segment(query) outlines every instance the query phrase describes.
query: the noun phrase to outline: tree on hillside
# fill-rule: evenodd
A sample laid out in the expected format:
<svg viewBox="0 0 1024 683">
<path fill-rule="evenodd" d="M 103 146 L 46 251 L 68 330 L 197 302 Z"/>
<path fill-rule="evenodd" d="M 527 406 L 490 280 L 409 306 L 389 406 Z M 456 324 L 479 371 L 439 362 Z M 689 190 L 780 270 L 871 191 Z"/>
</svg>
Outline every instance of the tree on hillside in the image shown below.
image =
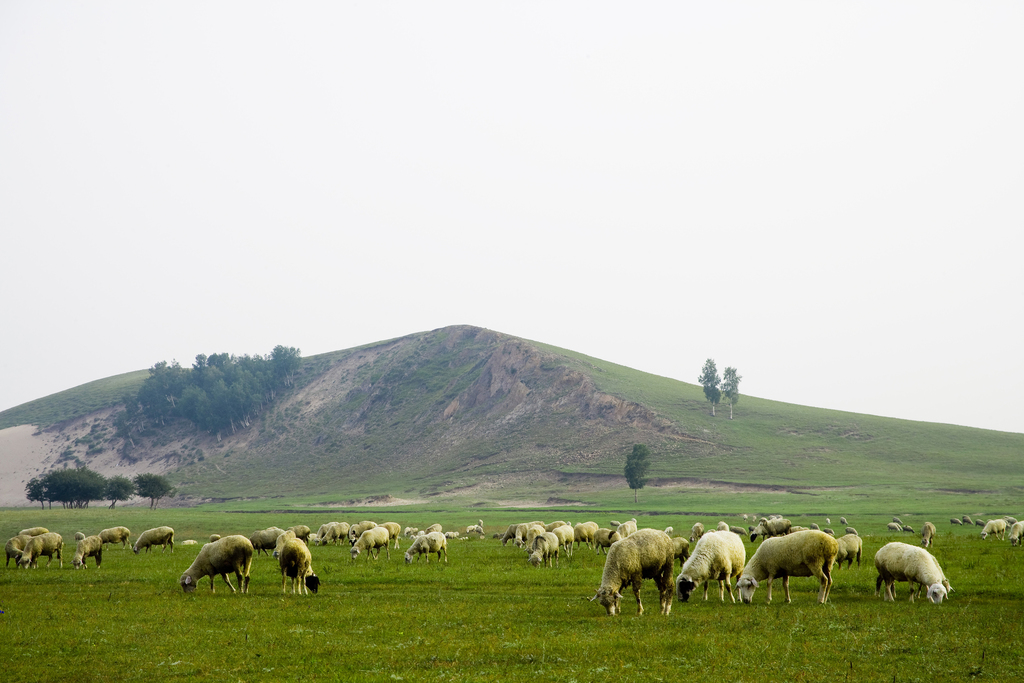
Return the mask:
<svg viewBox="0 0 1024 683">
<path fill-rule="evenodd" d="M 720 384 L 722 380 L 718 374 L 717 367 L 713 359 L 709 358 L 705 363 L 698 381 L 703 387 L 704 394 L 706 398 L 711 404 L 712 416 L 715 416 L 715 406 L 719 403 L 721 396 Z"/>
<path fill-rule="evenodd" d="M 134 482 L 126 477 L 121 475 L 117 475 L 108 479 L 106 489 L 105 498 L 111 501 L 109 508 L 113 509 L 118 501 L 126 501 L 135 495 L 136 491 L 136 486 Z"/>
<path fill-rule="evenodd" d="M 171 485 L 168 479 L 161 475 L 150 473 L 142 473 L 137 475 L 134 479 L 137 495 L 150 498 L 151 502 L 151 509 L 155 508 L 158 500 L 163 497 L 174 494 L 175 490 Z"/>
<path fill-rule="evenodd" d="M 727 367 L 724 372 L 722 386 L 722 394 L 729 403 L 730 411 L 730 415 L 729 420 L 733 419 L 733 406 L 739 401 L 739 384 L 742 377 L 737 374 L 737 369 L 733 367 Z"/>
<path fill-rule="evenodd" d="M 636 503 L 638 499 L 638 490 L 644 487 L 647 481 L 647 474 L 649 467 L 650 450 L 646 445 L 640 444 L 635 444 L 632 451 L 627 457 L 624 473 L 630 488 L 634 490 L 634 502 Z"/>
<path fill-rule="evenodd" d="M 64 508 L 83 508 L 88 507 L 88 503 L 93 500 L 102 500 L 106 491 L 106 479 L 100 474 L 85 466 L 52 471 L 43 477 L 45 500 L 61 502 Z"/>
</svg>

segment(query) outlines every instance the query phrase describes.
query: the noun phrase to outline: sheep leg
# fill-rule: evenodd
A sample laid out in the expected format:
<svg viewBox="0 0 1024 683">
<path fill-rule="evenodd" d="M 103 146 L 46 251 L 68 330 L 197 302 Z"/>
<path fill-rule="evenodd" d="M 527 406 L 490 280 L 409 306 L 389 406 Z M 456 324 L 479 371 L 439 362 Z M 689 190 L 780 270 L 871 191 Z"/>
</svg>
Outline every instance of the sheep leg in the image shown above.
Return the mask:
<svg viewBox="0 0 1024 683">
<path fill-rule="evenodd" d="M 772 597 L 772 585 L 774 578 L 773 576 L 768 576 L 767 581 L 766 588 L 767 586 L 766 604 L 770 604 Z"/>
<path fill-rule="evenodd" d="M 789 575 L 783 576 L 783 585 L 785 594 L 786 604 L 791 603 L 791 596 L 789 582 Z"/>
<path fill-rule="evenodd" d="M 234 586 L 233 586 L 227 573 L 226 572 L 221 574 L 221 576 L 225 582 L 231 589 L 233 593 L 237 592 Z M 213 582 L 213 578 L 211 575 L 211 585 Z"/>
<path fill-rule="evenodd" d="M 641 601 L 640 595 L 640 591 L 642 580 L 633 580 L 631 584 L 634 593 L 636 598 L 637 606 L 637 614 L 642 616 L 643 612 L 643 607 Z"/>
<path fill-rule="evenodd" d="M 287 579 L 286 572 L 282 571 L 282 594 L 286 594 L 286 585 Z"/>
</svg>

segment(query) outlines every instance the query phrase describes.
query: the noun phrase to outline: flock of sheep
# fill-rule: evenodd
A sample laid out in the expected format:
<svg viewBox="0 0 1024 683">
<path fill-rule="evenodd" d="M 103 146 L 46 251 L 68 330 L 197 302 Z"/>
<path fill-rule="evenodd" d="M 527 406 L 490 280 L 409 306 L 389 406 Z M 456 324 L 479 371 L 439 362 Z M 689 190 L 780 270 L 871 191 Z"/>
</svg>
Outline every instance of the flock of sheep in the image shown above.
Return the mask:
<svg viewBox="0 0 1024 683">
<path fill-rule="evenodd" d="M 818 603 L 827 602 L 833 582 L 832 567 L 861 562 L 862 540 L 854 527 L 846 526 L 844 535 L 837 538 L 832 528 L 800 527 L 777 515 L 762 518 L 745 530 L 720 521 L 715 530 L 706 530 L 700 521 L 692 526 L 689 537 L 673 536 L 673 529 L 638 529 L 636 518 L 604 528 L 593 522 L 528 522 L 509 525 L 503 533 L 494 533 L 504 546 L 510 542 L 525 551 L 530 565 L 556 567 L 563 552 L 569 558 L 584 543 L 596 553 L 607 553 L 599 587 L 590 601 L 598 601 L 610 615 L 620 614 L 621 590 L 632 586 L 639 614 L 644 613 L 639 593 L 644 579 L 654 579 L 659 592 L 661 614 L 669 614 L 673 596 L 684 603 L 702 583 L 705 601 L 711 581 L 718 581 L 721 602 L 727 588 L 732 602 L 736 601 L 733 582 L 743 603 L 751 603 L 756 589 L 765 583 L 767 603 L 771 602 L 773 580 L 781 577 L 787 602 L 791 602 L 789 577 L 816 577 L 819 582 Z M 193 592 L 202 578 L 209 577 L 212 592 L 217 574 L 236 593 L 229 577 L 233 572 L 242 594 L 247 592 L 253 557 L 263 551 L 278 560 L 284 593 L 290 579 L 292 593 L 317 593 L 320 581 L 313 569 L 309 545 L 349 544 L 352 561 L 362 554 L 376 561 L 382 549 L 388 559 L 403 537 L 413 541 L 405 553 L 406 564 L 433 555 L 447 563 L 448 540 L 484 537 L 483 520 L 460 531 L 446 531 L 437 523 L 422 530 L 389 522 L 325 522 L 314 535 L 307 525 L 259 530 L 250 535 L 212 536 L 178 580 L 185 593 Z M 894 601 L 894 582 L 907 581 L 912 602 L 923 590 L 928 600 L 938 605 L 953 590 L 934 556 L 927 551 L 937 535 L 934 523 L 924 522 L 920 547 L 896 541 L 886 544 L 873 556 L 877 575 L 875 595 L 885 586 L 884 600 Z M 7 542 L 5 568 L 13 558 L 17 567 L 36 568 L 39 557 L 56 558 L 62 568 L 63 537 L 40 526 L 23 530 Z M 102 530 L 96 535 L 77 534 L 72 566 L 82 569 L 90 556 L 99 568 L 103 550 L 109 543 L 129 547 L 131 530 L 121 526 Z M 1024 524 L 1011 517 L 974 522 L 965 516 L 950 523 L 982 525 L 981 539 L 992 535 L 1003 540 L 1008 529 L 1012 547 L 1022 543 Z M 174 529 L 163 525 L 141 533 L 132 548 L 136 555 L 157 546 L 174 551 Z M 886 526 L 889 531 L 914 532 L 896 517 Z M 743 538 L 748 535 L 751 543 L 763 539 L 748 561 Z M 672 577 L 676 558 L 683 565 L 677 577 Z"/>
</svg>

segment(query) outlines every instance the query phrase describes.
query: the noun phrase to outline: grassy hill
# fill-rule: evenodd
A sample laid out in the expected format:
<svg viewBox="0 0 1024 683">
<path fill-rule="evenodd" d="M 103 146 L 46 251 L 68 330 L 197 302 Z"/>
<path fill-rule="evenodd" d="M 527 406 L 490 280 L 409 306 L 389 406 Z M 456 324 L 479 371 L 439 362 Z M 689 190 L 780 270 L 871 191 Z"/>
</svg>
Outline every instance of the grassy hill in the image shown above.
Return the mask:
<svg viewBox="0 0 1024 683">
<path fill-rule="evenodd" d="M 280 497 L 309 504 L 343 502 L 381 494 L 422 504 L 453 497 L 483 505 L 508 504 L 513 501 L 614 504 L 633 500 L 621 477 L 625 457 L 634 443 L 647 443 L 654 454 L 648 487 L 641 494 L 647 508 L 677 509 L 682 499 L 693 509 L 714 510 L 728 494 L 770 510 L 781 500 L 806 507 L 832 500 L 851 508 L 884 500 L 911 504 L 920 497 L 944 496 L 968 513 L 983 499 L 986 505 L 1014 507 L 1024 491 L 1018 472 L 1024 449 L 1024 435 L 884 418 L 808 407 L 743 396 L 731 421 L 726 410 L 711 418 L 699 386 L 644 373 L 562 349 L 474 327 L 460 325 L 305 359 L 294 389 L 280 396 L 250 429 L 217 437 L 178 423 L 145 435 L 132 456 L 162 463 L 184 494 L 202 500 Z M 144 371 L 102 380 L 0 413 L 0 425 L 36 420 L 56 431 L 88 406 L 111 405 L 131 382 L 144 380 Z"/>
</svg>

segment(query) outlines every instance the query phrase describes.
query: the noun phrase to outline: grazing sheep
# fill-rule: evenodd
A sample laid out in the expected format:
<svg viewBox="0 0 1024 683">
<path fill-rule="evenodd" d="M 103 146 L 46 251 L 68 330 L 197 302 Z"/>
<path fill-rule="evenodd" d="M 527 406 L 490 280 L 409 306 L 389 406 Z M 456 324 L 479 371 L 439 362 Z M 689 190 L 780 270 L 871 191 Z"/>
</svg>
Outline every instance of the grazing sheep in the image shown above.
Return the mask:
<svg viewBox="0 0 1024 683">
<path fill-rule="evenodd" d="M 308 595 L 310 591 L 317 594 L 320 581 L 311 568 L 311 554 L 305 542 L 297 537 L 278 544 L 275 554 L 278 558 L 282 576 L 282 593 L 286 592 L 287 579 L 291 578 L 292 594 L 296 593 L 296 584 L 298 584 L 298 593 Z M 282 534 L 282 539 L 288 534 Z"/>
<path fill-rule="evenodd" d="M 24 534 L 19 534 L 9 539 L 6 544 L 5 549 L 6 557 L 5 568 L 7 568 L 11 559 L 15 559 L 15 566 L 18 567 L 18 561 L 28 541 L 34 537 Z"/>
<path fill-rule="evenodd" d="M 147 553 L 150 552 L 152 546 L 158 545 L 162 545 L 162 552 L 165 552 L 168 546 L 173 554 L 173 540 L 174 530 L 168 526 L 155 527 L 144 532 L 138 537 L 133 549 L 136 556 L 141 550 L 145 549 Z"/>
<path fill-rule="evenodd" d="M 621 523 L 621 522 L 613 520 L 612 519 L 609 523 L 611 528 L 617 528 Z"/>
<path fill-rule="evenodd" d="M 999 540 L 1004 540 L 1004 537 L 1007 526 L 1006 521 L 1002 519 L 995 519 L 987 521 L 981 533 L 981 539 L 986 539 L 989 534 L 993 534 L 997 536 Z"/>
<path fill-rule="evenodd" d="M 674 528 L 673 526 L 669 526 L 663 531 L 667 534 L 671 536 L 674 532 Z"/>
<path fill-rule="evenodd" d="M 221 535 L 219 534 L 211 534 L 209 538 L 209 542 L 214 542 L 221 539 Z"/>
<path fill-rule="evenodd" d="M 969 515 L 963 515 L 961 519 L 962 519 L 962 523 L 965 525 L 969 525 L 969 526 L 974 524 L 972 520 Z"/>
<path fill-rule="evenodd" d="M 401 527 L 397 522 L 384 522 L 379 525 L 380 526 L 387 529 L 389 533 L 390 540 L 394 542 L 394 549 L 400 549 L 399 542 Z"/>
<path fill-rule="evenodd" d="M 934 524 L 926 521 L 922 527 L 922 547 L 929 547 L 933 545 L 935 536 L 937 532 Z"/>
<path fill-rule="evenodd" d="M 898 524 L 902 526 L 904 524 L 903 523 L 899 517 L 894 516 L 891 521 Z"/>
<path fill-rule="evenodd" d="M 811 530 L 807 527 L 805 527 L 797 525 L 793 525 L 790 529 L 789 533 L 794 533 L 800 531 L 802 531 Z"/>
<path fill-rule="evenodd" d="M 18 535 L 37 536 L 50 532 L 46 527 L 33 527 L 21 530 Z"/>
<path fill-rule="evenodd" d="M 982 527 L 984 527 L 986 523 L 985 521 L 979 518 L 980 519 L 975 519 L 974 522 L 975 526 Z"/>
<path fill-rule="evenodd" d="M 519 525 L 517 524 L 510 524 L 500 538 L 502 545 L 505 546 L 509 540 L 515 540 L 515 535 Z"/>
<path fill-rule="evenodd" d="M 957 525 L 962 526 L 963 524 L 961 520 L 957 518 L 950 518 L 950 523 L 953 525 Z"/>
<path fill-rule="evenodd" d="M 1011 516 L 1004 516 L 1003 518 L 1006 522 L 1008 527 L 1010 527 L 1014 524 L 1016 524 L 1018 520 L 1015 518 Z"/>
<path fill-rule="evenodd" d="M 18 561 L 18 566 L 37 568 L 37 561 L 39 557 L 44 555 L 48 557 L 47 568 L 51 562 L 55 553 L 59 561 L 59 567 L 62 567 L 62 554 L 63 540 L 60 534 L 48 532 L 40 535 L 33 536 L 27 541 Z"/>
<path fill-rule="evenodd" d="M 378 525 L 375 522 L 366 520 L 350 526 L 347 537 L 350 545 L 354 545 L 363 532 Z"/>
<path fill-rule="evenodd" d="M 574 543 L 578 545 L 585 542 L 591 550 L 594 546 L 594 536 L 599 528 L 596 522 L 591 521 L 576 524 L 574 528 Z"/>
<path fill-rule="evenodd" d="M 544 525 L 544 530 L 548 532 L 552 532 L 556 527 L 567 525 L 567 523 L 563 521 L 556 521 L 551 523 Z"/>
<path fill-rule="evenodd" d="M 903 525 L 901 529 L 903 532 L 914 533 L 914 530 L 912 526 L 908 525 Z"/>
<path fill-rule="evenodd" d="M 837 539 L 838 545 L 838 552 L 836 558 L 836 563 L 841 570 L 842 564 L 846 560 L 848 569 L 852 567 L 853 562 L 855 559 L 859 568 L 861 566 L 862 544 L 862 539 L 855 534 L 847 534 Z"/>
<path fill-rule="evenodd" d="M 127 527 L 119 526 L 102 530 L 99 535 L 104 545 L 111 544 L 122 543 L 122 551 L 130 544 L 130 531 Z"/>
<path fill-rule="evenodd" d="M 689 538 L 689 543 L 694 543 L 700 539 L 705 532 L 704 526 L 701 522 L 697 522 L 692 526 L 691 530 L 691 534 Z"/>
<path fill-rule="evenodd" d="M 815 523 L 811 523 L 809 526 L 810 531 L 811 530 L 820 530 L 820 526 Z"/>
<path fill-rule="evenodd" d="M 676 596 L 683 602 L 687 602 L 691 593 L 704 581 L 704 600 L 707 600 L 709 582 L 713 580 L 719 581 L 720 591 L 720 600 L 724 602 L 724 589 L 728 586 L 731 599 L 735 602 L 731 580 L 741 575 L 746 558 L 743 542 L 738 536 L 729 532 L 715 532 L 706 532 L 697 542 L 689 558 L 684 564 L 681 572 L 676 579 Z"/>
<path fill-rule="evenodd" d="M 840 523 L 844 524 L 842 525 L 846 525 L 848 524 L 847 519 L 843 516 L 841 516 L 840 519 Z"/>
<path fill-rule="evenodd" d="M 672 572 L 675 556 L 675 547 L 670 537 L 662 531 L 654 529 L 641 529 L 612 544 L 608 552 L 602 576 L 601 584 L 591 601 L 598 600 L 605 608 L 608 615 L 620 614 L 621 589 L 627 584 L 631 585 L 637 601 L 637 614 L 643 614 L 640 591 L 644 579 L 654 579 L 659 590 L 661 613 L 668 616 L 672 601 Z"/>
<path fill-rule="evenodd" d="M 632 518 L 632 519 L 619 525 L 616 529 L 622 539 L 630 535 L 637 532 L 638 527 L 636 518 Z"/>
<path fill-rule="evenodd" d="M 517 525 L 514 538 L 514 542 L 517 547 L 523 547 L 524 543 L 528 543 L 527 534 L 532 527 L 539 526 L 543 529 L 544 525 L 543 521 L 534 521 L 532 522 L 522 523 Z M 433 529 L 439 531 L 442 529 Z"/>
<path fill-rule="evenodd" d="M 745 537 L 747 533 L 745 530 L 740 527 L 736 526 L 730 526 L 728 530 L 742 537 Z"/>
<path fill-rule="evenodd" d="M 803 529 L 800 527 L 794 527 L 789 519 L 777 518 L 769 519 L 762 519 L 754 530 L 750 533 L 750 541 L 753 543 L 759 535 L 764 539 L 786 535 L 795 531 Z"/>
<path fill-rule="evenodd" d="M 552 533 L 558 538 L 559 544 L 565 551 L 568 556 L 572 558 L 573 550 L 573 545 L 575 537 L 574 529 L 566 524 L 560 527 L 556 527 L 553 531 L 545 533 Z"/>
<path fill-rule="evenodd" d="M 104 547 L 104 543 L 101 536 L 94 535 L 82 539 L 77 542 L 75 551 L 72 562 L 74 569 L 86 568 L 85 560 L 89 557 L 95 558 L 97 568 L 101 566 L 102 551 Z"/>
<path fill-rule="evenodd" d="M 82 532 L 76 532 L 74 535 L 74 539 L 76 542 L 85 538 L 86 537 L 84 533 Z"/>
<path fill-rule="evenodd" d="M 310 527 L 303 525 L 297 525 L 289 527 L 288 531 L 294 532 L 296 538 L 302 541 L 308 545 L 309 537 L 311 533 Z"/>
<path fill-rule="evenodd" d="M 935 604 L 941 603 L 951 589 L 942 571 L 934 557 L 923 548 L 899 542 L 891 542 L 884 546 L 875 554 L 874 561 L 879 575 L 876 580 L 876 597 L 879 592 L 882 582 L 886 583 L 884 601 L 895 601 L 893 588 L 896 581 L 909 581 L 911 588 L 910 602 L 914 601 L 915 594 L 914 587 L 915 583 L 927 586 L 927 599 Z"/>
<path fill-rule="evenodd" d="M 255 550 L 250 540 L 241 535 L 230 535 L 204 545 L 191 565 L 179 579 L 179 583 L 185 593 L 195 592 L 198 580 L 209 575 L 211 592 L 215 592 L 214 577 L 219 574 L 233 592 L 237 592 L 227 573 L 234 572 L 242 594 L 248 592 L 250 570 Z"/>
<path fill-rule="evenodd" d="M 674 559 L 679 559 L 682 566 L 690 556 L 689 546 L 689 542 L 686 538 L 680 537 L 673 537 L 672 539 L 674 547 Z"/>
<path fill-rule="evenodd" d="M 791 602 L 789 583 L 790 576 L 815 576 L 819 581 L 818 603 L 826 603 L 832 585 L 831 568 L 838 553 L 838 541 L 818 529 L 802 532 L 765 540 L 747 563 L 737 584 L 742 602 L 750 604 L 759 582 L 767 580 L 767 604 L 771 602 L 772 581 L 777 577 L 782 576 L 787 603 Z"/>
<path fill-rule="evenodd" d="M 559 556 L 559 547 L 561 544 L 559 537 L 553 532 L 544 531 L 534 537 L 530 543 L 528 551 L 529 553 L 528 561 L 535 567 L 544 564 L 551 568 L 553 559 L 556 567 Z"/>
<path fill-rule="evenodd" d="M 407 538 L 411 539 L 416 536 L 419 529 L 414 527 L 405 527 L 403 531 L 403 535 Z M 500 538 L 501 534 L 498 534 L 497 538 Z"/>
<path fill-rule="evenodd" d="M 376 560 L 379 556 L 380 549 L 385 548 L 387 559 L 390 559 L 390 536 L 389 531 L 385 528 L 376 526 L 363 532 L 353 545 L 350 552 L 353 561 L 362 551 L 367 551 L 367 560 L 371 556 Z"/>
<path fill-rule="evenodd" d="M 600 554 L 617 541 L 622 539 L 618 532 L 610 529 L 600 528 L 594 533 L 595 553 Z"/>
<path fill-rule="evenodd" d="M 189 546 L 196 545 L 199 543 L 193 539 L 188 539 L 186 540 L 181 542 L 180 544 L 184 546 Z"/>
<path fill-rule="evenodd" d="M 277 527 L 271 527 L 266 529 L 254 532 L 248 539 L 252 545 L 257 555 L 261 552 L 268 554 L 276 547 L 278 537 L 286 531 Z"/>
<path fill-rule="evenodd" d="M 894 522 L 887 523 L 887 530 L 891 532 L 896 531 L 898 532 L 903 530 L 902 526 L 898 523 Z"/>
<path fill-rule="evenodd" d="M 835 537 L 835 533 L 833 529 L 827 527 L 821 530 L 824 532 L 834 537 Z"/>
<path fill-rule="evenodd" d="M 538 535 L 543 533 L 547 533 L 542 525 L 536 524 L 532 524 L 526 530 L 523 540 L 518 544 L 519 546 L 527 549 L 531 545 L 534 538 Z"/>
<path fill-rule="evenodd" d="M 1012 525 L 1009 535 L 1011 546 L 1014 547 L 1021 544 L 1022 538 L 1024 535 L 1024 521 L 1018 521 Z"/>
<path fill-rule="evenodd" d="M 851 534 L 857 536 L 859 536 L 859 534 L 855 528 L 848 526 L 844 529 L 846 534 Z"/>
<path fill-rule="evenodd" d="M 329 543 L 336 544 L 342 539 L 346 538 L 349 530 L 349 524 L 342 522 L 330 522 L 322 526 L 314 540 L 314 545 L 325 545 Z"/>
<path fill-rule="evenodd" d="M 275 559 L 278 558 L 285 545 L 288 541 L 297 539 L 295 533 L 290 529 L 277 536 L 274 549 L 271 554 Z"/>
<path fill-rule="evenodd" d="M 729 525 L 725 522 L 724 521 L 720 521 L 717 525 L 716 527 L 716 531 L 728 531 L 730 530 Z"/>
<path fill-rule="evenodd" d="M 432 532 L 416 538 L 405 554 L 405 559 L 407 564 L 411 563 L 414 558 L 418 560 L 420 555 L 426 555 L 426 562 L 429 564 L 430 553 L 437 553 L 437 559 L 440 563 L 442 554 L 444 555 L 444 562 L 447 563 L 447 540 L 441 532 Z"/>
<path fill-rule="evenodd" d="M 482 538 L 485 534 L 482 524 L 473 525 L 467 526 L 464 533 L 468 536 L 471 534 L 478 534 Z"/>
<path fill-rule="evenodd" d="M 443 532 L 443 528 L 441 524 L 436 524 L 436 523 L 427 527 L 424 531 L 427 533 L 436 532 Z M 542 522 L 539 523 L 543 524 Z"/>
</svg>

